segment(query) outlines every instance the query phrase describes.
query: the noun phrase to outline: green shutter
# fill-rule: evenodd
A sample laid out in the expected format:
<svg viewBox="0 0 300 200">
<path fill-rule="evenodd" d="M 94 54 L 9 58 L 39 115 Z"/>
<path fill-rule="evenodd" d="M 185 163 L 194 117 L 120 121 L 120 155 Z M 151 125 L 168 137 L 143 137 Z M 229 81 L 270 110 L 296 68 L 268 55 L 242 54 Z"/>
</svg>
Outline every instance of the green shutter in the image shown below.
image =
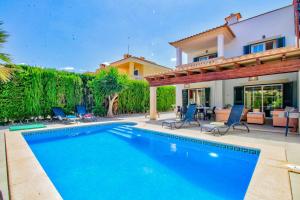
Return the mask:
<svg viewBox="0 0 300 200">
<path fill-rule="evenodd" d="M 282 38 L 278 38 L 277 41 L 277 48 L 281 48 L 286 46 L 285 37 L 280 37 Z"/>
<path fill-rule="evenodd" d="M 251 46 L 252 45 L 247 45 L 243 47 L 244 55 L 249 54 L 250 54 L 251 50 L 250 52 L 251 48 L 250 50 Z"/>
<path fill-rule="evenodd" d="M 186 111 L 188 104 L 188 89 L 184 89 L 183 91 L 182 89 L 182 108 L 184 112 Z"/>
<path fill-rule="evenodd" d="M 210 107 L 210 88 L 205 88 L 205 106 Z"/>
<path fill-rule="evenodd" d="M 236 86 L 238 87 L 234 87 L 234 105 L 244 105 L 244 86 Z"/>
</svg>

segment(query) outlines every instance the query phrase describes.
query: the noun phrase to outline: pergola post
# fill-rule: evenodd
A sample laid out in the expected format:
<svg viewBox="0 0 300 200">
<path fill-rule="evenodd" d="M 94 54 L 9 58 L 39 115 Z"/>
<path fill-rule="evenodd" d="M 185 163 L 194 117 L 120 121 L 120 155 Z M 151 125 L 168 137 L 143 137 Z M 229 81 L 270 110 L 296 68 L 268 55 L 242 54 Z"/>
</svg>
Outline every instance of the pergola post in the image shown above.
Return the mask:
<svg viewBox="0 0 300 200">
<path fill-rule="evenodd" d="M 157 118 L 157 94 L 156 96 L 157 87 L 150 87 L 150 120 L 156 120 Z"/>
<path fill-rule="evenodd" d="M 298 92 L 297 96 L 298 94 L 298 112 L 300 109 L 300 69 L 298 72 L 298 80 L 297 78 L 298 86 L 298 91 L 296 92 Z M 300 120 L 298 120 L 298 131 L 300 134 Z"/>
</svg>

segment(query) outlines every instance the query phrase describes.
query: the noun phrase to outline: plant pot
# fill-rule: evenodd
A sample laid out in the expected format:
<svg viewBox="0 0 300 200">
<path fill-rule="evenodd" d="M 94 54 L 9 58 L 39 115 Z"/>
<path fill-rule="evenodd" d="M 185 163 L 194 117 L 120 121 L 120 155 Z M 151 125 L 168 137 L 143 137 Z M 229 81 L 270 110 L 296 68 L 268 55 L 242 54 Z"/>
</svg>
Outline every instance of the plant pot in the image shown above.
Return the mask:
<svg viewBox="0 0 300 200">
<path fill-rule="evenodd" d="M 253 112 L 260 112 L 260 109 L 253 109 Z"/>
</svg>

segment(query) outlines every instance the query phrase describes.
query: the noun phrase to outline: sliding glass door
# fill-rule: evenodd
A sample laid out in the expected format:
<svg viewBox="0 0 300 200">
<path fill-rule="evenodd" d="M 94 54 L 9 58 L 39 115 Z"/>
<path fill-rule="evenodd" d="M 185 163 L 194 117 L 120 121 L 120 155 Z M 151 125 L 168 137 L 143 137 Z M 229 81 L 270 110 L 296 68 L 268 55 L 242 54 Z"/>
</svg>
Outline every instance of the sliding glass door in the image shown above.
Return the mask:
<svg viewBox="0 0 300 200">
<path fill-rule="evenodd" d="M 194 104 L 206 106 L 210 106 L 210 88 L 201 88 L 197 89 L 190 89 L 189 92 L 189 104 Z"/>
<path fill-rule="evenodd" d="M 262 104 L 262 87 L 260 86 L 248 86 L 250 87 L 245 87 L 245 107 L 251 109 L 260 109 L 261 112 Z"/>
<path fill-rule="evenodd" d="M 251 109 L 258 109 L 262 112 L 265 112 L 267 117 L 271 117 L 270 116 L 271 111 L 278 108 L 282 108 L 283 104 L 283 85 L 281 84 L 274 84 L 270 85 L 266 85 L 246 86 L 245 89 L 244 93 L 245 97 L 245 107 Z"/>
</svg>

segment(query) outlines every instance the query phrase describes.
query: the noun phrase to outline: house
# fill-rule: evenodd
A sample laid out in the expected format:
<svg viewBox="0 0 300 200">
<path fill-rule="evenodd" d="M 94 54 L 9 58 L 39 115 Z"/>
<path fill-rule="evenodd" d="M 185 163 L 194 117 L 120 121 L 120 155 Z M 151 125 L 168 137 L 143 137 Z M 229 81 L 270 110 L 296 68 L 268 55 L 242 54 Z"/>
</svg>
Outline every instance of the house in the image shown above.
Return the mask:
<svg viewBox="0 0 300 200">
<path fill-rule="evenodd" d="M 136 57 L 129 54 L 124 54 L 123 59 L 110 63 L 110 66 L 115 67 L 117 68 L 120 73 L 122 73 L 127 74 L 130 78 L 138 80 L 144 80 L 144 77 L 149 75 L 155 73 L 167 72 L 171 70 L 171 68 L 165 67 L 154 62 L 147 60 L 143 57 Z M 102 64 L 98 70 L 96 72 L 106 67 L 106 66 Z"/>
<path fill-rule="evenodd" d="M 156 102 L 155 96 L 157 86 L 168 85 L 176 85 L 176 105 L 186 107 L 188 104 L 195 103 L 209 107 L 213 107 L 222 108 L 227 105 L 242 104 L 250 110 L 257 109 L 261 112 L 268 118 L 272 117 L 272 112 L 276 109 L 282 109 L 288 107 L 299 107 L 300 52 L 299 45 L 299 0 L 294 0 L 293 4 L 265 13 L 247 19 L 243 19 L 241 13 L 234 13 L 225 18 L 225 24 L 170 43 L 176 49 L 177 67 L 172 71 L 164 73 L 150 75 L 146 78 L 149 82 L 151 86 L 150 93 L 150 104 L 151 118 L 155 120 Z M 182 52 L 187 54 L 188 61 L 187 65 L 182 63 Z"/>
</svg>

